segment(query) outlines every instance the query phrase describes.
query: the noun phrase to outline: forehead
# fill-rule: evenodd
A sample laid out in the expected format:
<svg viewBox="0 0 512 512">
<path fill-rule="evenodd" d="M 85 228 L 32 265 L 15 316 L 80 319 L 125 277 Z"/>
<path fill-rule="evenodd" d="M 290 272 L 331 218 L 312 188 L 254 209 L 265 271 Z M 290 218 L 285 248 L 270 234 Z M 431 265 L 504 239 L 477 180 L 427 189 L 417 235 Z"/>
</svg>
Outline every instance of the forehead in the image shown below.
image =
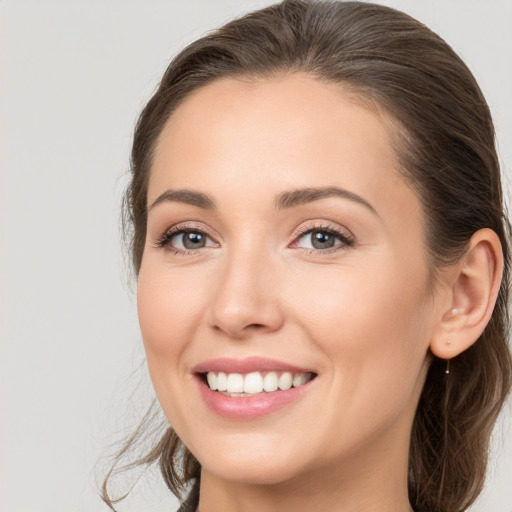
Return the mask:
<svg viewBox="0 0 512 512">
<path fill-rule="evenodd" d="M 181 102 L 167 122 L 158 140 L 156 157 L 179 149 L 186 140 L 191 145 L 200 142 L 203 147 L 216 145 L 220 148 L 228 138 L 233 142 L 233 150 L 243 145 L 245 149 L 254 148 L 256 144 L 266 144 L 269 149 L 278 146 L 285 148 L 287 143 L 297 142 L 301 137 L 310 142 L 303 149 L 313 150 L 315 146 L 342 146 L 350 134 L 354 138 L 364 131 L 365 141 L 387 158 L 395 160 L 391 142 L 392 131 L 397 124 L 371 101 L 350 91 L 339 84 L 327 83 L 304 74 L 292 73 L 263 78 L 239 79 L 229 78 L 219 79 L 194 91 Z"/>
<path fill-rule="evenodd" d="M 198 89 L 184 100 L 167 122 L 159 138 L 154 157 L 148 191 L 149 202 L 167 188 L 199 188 L 222 196 L 227 190 L 232 198 L 235 189 L 241 202 L 244 197 L 293 187 L 340 186 L 367 198 L 377 207 L 415 211 L 418 203 L 416 195 L 403 180 L 392 144 L 393 120 L 336 84 L 329 84 L 305 75 L 294 74 L 255 80 L 221 79 Z"/>
</svg>

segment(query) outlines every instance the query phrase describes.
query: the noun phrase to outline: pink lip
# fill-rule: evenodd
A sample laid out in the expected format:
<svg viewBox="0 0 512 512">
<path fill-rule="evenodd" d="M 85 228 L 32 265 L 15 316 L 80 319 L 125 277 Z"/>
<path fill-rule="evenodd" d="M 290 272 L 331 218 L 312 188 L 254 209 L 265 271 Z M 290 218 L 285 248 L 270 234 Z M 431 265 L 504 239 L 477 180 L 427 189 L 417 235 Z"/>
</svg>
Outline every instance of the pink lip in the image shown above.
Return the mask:
<svg viewBox="0 0 512 512">
<path fill-rule="evenodd" d="M 198 384 L 200 392 L 205 403 L 214 413 L 229 419 L 247 420 L 260 417 L 275 412 L 293 401 L 298 399 L 306 393 L 310 389 L 310 385 L 315 382 L 316 378 L 301 386 L 284 391 L 277 391 L 249 397 L 234 397 L 226 396 L 218 392 L 211 390 L 198 374 L 196 380 Z"/>
<path fill-rule="evenodd" d="M 310 389 L 310 385 L 316 380 L 314 379 L 301 386 L 284 391 L 280 390 L 248 397 L 231 397 L 211 390 L 204 380 L 203 374 L 210 372 L 240 373 L 244 374 L 256 371 L 286 371 L 294 373 L 316 373 L 312 370 L 294 365 L 281 361 L 258 357 L 250 357 L 245 359 L 225 358 L 219 358 L 205 361 L 194 367 L 192 371 L 195 375 L 201 396 L 208 407 L 215 413 L 226 418 L 243 420 L 260 417 L 274 412 L 299 398 Z"/>
<path fill-rule="evenodd" d="M 288 371 L 294 373 L 306 373 L 310 372 L 314 373 L 312 369 L 303 368 L 280 361 L 266 358 L 256 357 L 250 357 L 245 359 L 225 358 L 218 358 L 205 361 L 196 366 L 192 370 L 193 373 L 206 373 L 210 371 L 216 372 L 235 373 L 240 373 L 244 374 L 256 371 Z"/>
</svg>

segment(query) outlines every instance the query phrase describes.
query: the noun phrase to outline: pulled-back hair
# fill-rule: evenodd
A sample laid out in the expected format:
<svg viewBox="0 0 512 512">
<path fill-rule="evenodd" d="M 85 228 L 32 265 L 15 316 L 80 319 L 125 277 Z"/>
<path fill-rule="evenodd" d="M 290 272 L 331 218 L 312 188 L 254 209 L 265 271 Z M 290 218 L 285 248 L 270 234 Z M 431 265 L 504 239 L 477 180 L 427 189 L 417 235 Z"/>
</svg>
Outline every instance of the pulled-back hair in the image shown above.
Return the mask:
<svg viewBox="0 0 512 512">
<path fill-rule="evenodd" d="M 187 46 L 169 65 L 158 88 L 140 115 L 134 136 L 131 164 L 131 182 L 125 196 L 125 225 L 131 245 L 132 262 L 136 275 L 140 268 L 146 234 L 148 181 L 156 142 L 171 114 L 191 92 L 221 78 L 261 79 L 284 73 L 301 72 L 323 82 L 335 83 L 391 116 L 398 127 L 392 137 L 402 174 L 419 195 L 425 216 L 425 244 L 433 273 L 461 258 L 473 233 L 484 227 L 496 232 L 502 244 L 504 260 L 503 280 L 490 322 L 477 342 L 451 362 L 451 374 L 444 375 L 444 362 L 433 357 L 412 427 L 409 461 L 409 498 L 415 512 L 458 512 L 466 510 L 479 494 L 484 482 L 491 431 L 511 385 L 511 356 L 507 345 L 509 277 L 509 225 L 505 215 L 493 124 L 488 106 L 472 74 L 448 44 L 421 23 L 394 9 L 367 3 L 289 0 L 239 18 Z M 168 488 L 179 497 L 189 488 L 188 504 L 191 511 L 197 502 L 201 466 L 170 427 L 148 454 L 131 465 L 158 462 Z M 103 486 L 103 498 L 112 508 L 114 503 L 107 491 L 107 482 L 126 450 L 144 435 L 145 422 L 123 448 Z"/>
</svg>

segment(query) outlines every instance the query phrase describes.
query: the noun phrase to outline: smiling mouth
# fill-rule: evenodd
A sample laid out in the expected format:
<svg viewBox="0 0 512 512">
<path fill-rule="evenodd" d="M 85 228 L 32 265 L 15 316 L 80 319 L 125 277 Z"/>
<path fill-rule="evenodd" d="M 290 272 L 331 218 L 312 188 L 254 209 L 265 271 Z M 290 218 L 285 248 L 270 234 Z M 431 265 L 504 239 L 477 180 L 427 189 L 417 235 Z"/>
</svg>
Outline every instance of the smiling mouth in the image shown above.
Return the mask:
<svg viewBox="0 0 512 512">
<path fill-rule="evenodd" d="M 213 391 L 215 391 L 222 395 L 230 397 L 248 397 L 288 390 L 302 386 L 315 378 L 316 374 L 312 372 L 267 371 L 262 372 L 238 373 L 216 372 L 210 371 L 208 372 L 199 374 L 204 383 Z"/>
</svg>

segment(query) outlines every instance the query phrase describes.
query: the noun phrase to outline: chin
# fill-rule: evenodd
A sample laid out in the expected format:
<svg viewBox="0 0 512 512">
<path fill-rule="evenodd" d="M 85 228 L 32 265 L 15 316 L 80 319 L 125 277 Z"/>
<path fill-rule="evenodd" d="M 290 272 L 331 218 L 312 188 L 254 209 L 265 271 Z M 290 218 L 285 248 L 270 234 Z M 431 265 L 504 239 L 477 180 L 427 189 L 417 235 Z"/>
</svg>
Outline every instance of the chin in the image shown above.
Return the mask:
<svg viewBox="0 0 512 512">
<path fill-rule="evenodd" d="M 251 436 L 242 441 L 239 436 L 233 436 L 233 439 L 215 442 L 210 438 L 207 446 L 198 446 L 192 451 L 204 470 L 222 479 L 234 482 L 258 485 L 268 485 L 279 484 L 292 479 L 304 470 L 306 457 L 303 450 L 297 446 L 287 446 L 283 439 L 279 440 L 272 436 Z"/>
<path fill-rule="evenodd" d="M 268 461 L 263 462 L 260 460 L 256 461 L 227 459 L 223 457 L 218 459 L 211 464 L 207 462 L 202 466 L 203 470 L 216 475 L 219 478 L 228 481 L 241 484 L 260 485 L 277 485 L 291 480 L 300 472 L 299 468 L 293 467 L 288 460 L 287 463 L 279 461 Z"/>
</svg>

